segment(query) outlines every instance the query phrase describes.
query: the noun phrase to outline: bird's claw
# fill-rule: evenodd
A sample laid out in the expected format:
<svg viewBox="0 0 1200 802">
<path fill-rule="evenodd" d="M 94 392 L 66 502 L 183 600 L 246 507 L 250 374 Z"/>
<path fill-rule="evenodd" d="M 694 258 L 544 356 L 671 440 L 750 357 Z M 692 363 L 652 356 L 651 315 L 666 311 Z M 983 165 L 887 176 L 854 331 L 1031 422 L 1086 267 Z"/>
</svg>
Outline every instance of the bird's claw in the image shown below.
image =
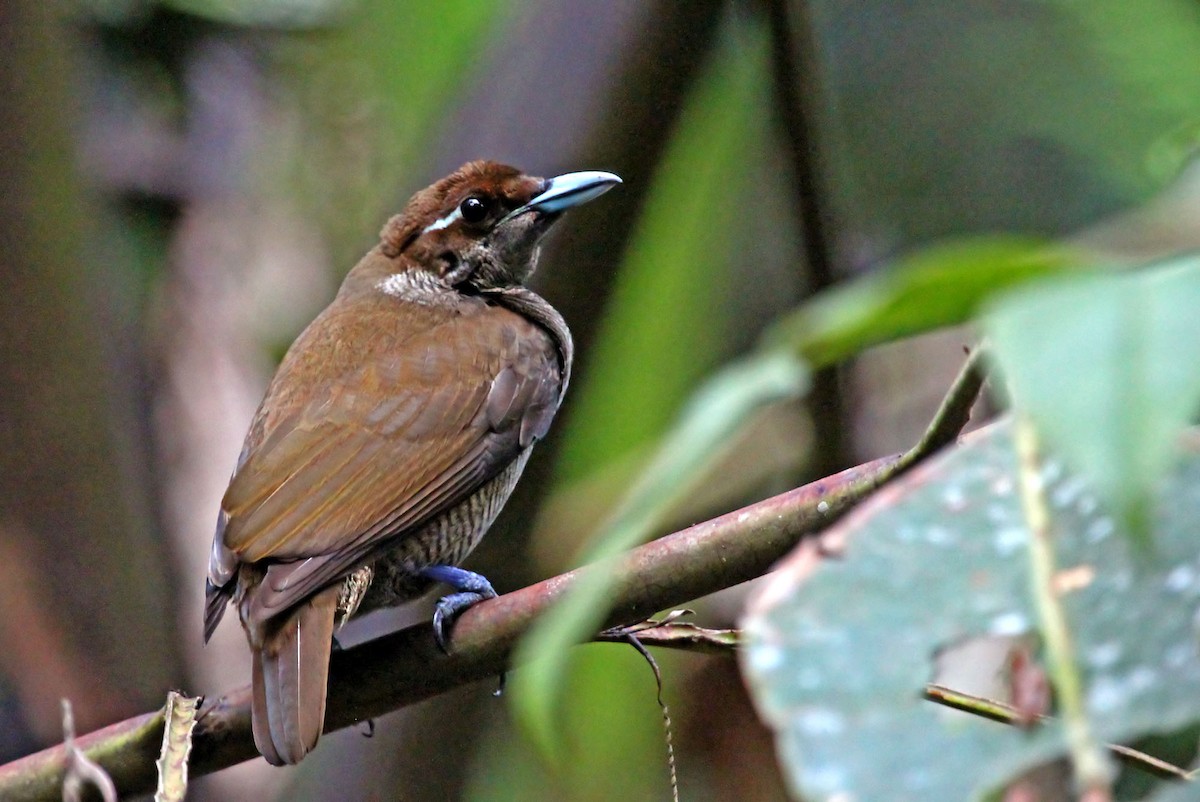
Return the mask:
<svg viewBox="0 0 1200 802">
<path fill-rule="evenodd" d="M 457 592 L 444 596 L 437 602 L 433 617 L 433 628 L 435 640 L 443 653 L 449 654 L 449 635 L 454 621 L 463 611 L 482 601 L 493 598 L 498 595 L 488 580 L 479 574 L 451 566 L 432 566 L 421 571 L 423 577 L 452 586 Z"/>
<path fill-rule="evenodd" d="M 497 597 L 493 590 L 490 596 L 484 593 L 467 591 L 453 594 L 443 597 L 437 602 L 433 617 L 433 630 L 436 643 L 444 654 L 449 655 L 449 630 L 457 616 L 471 606 L 487 599 Z M 507 672 L 501 671 L 493 696 L 498 697 L 502 696 L 506 686 Z"/>
<path fill-rule="evenodd" d="M 464 611 L 470 607 L 489 598 L 493 598 L 497 595 L 493 592 L 490 596 L 479 592 L 469 591 L 462 591 L 442 597 L 436 605 L 433 617 L 433 627 L 435 640 L 444 653 L 449 654 L 449 635 L 455 619 Z"/>
</svg>

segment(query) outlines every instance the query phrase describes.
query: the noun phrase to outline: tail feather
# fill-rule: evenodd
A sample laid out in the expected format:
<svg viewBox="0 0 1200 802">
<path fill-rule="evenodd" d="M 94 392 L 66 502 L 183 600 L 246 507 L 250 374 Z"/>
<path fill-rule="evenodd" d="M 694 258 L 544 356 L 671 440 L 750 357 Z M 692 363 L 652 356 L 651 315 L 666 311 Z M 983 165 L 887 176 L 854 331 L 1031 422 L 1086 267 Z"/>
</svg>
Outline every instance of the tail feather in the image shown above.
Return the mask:
<svg viewBox="0 0 1200 802">
<path fill-rule="evenodd" d="M 270 634 L 254 657 L 254 692 L 252 698 L 253 727 L 256 744 L 266 759 L 276 765 L 297 763 L 315 747 L 324 725 L 329 661 L 339 587 L 324 590 L 293 610 L 281 626 Z"/>
<path fill-rule="evenodd" d="M 270 732 L 268 707 L 261 652 L 252 649 L 252 730 L 255 743 L 259 751 L 270 764 L 278 766 L 286 764 L 275 747 Z"/>
</svg>

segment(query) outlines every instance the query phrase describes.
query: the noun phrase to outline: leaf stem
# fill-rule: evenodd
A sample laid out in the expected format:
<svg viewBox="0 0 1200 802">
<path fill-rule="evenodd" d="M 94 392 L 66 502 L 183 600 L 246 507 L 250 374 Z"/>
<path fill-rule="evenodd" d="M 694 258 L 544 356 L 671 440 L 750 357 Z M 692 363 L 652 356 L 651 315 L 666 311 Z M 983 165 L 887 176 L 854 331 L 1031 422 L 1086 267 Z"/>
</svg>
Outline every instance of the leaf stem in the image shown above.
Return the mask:
<svg viewBox="0 0 1200 802">
<path fill-rule="evenodd" d="M 1017 726 L 1021 725 L 1021 715 L 1009 704 L 977 695 L 970 694 L 937 684 L 928 684 L 924 692 L 925 698 L 938 704 L 1002 723 Z M 1190 782 L 1194 782 L 1194 773 L 1144 752 L 1119 744 L 1107 744 L 1106 748 L 1115 756 L 1159 777 Z M 1040 721 L 1048 721 L 1051 717 L 1041 716 Z"/>
<path fill-rule="evenodd" d="M 1037 435 L 1028 417 L 1018 416 L 1015 435 L 1022 505 L 1031 534 L 1029 549 L 1032 591 L 1046 648 L 1049 672 L 1056 692 L 1057 703 L 1063 720 L 1075 776 L 1082 793 L 1111 800 L 1112 767 L 1102 746 L 1094 737 L 1084 702 L 1083 685 L 1076 659 L 1069 626 L 1060 597 L 1054 588 L 1055 559 L 1049 510 L 1046 501 L 1043 476 L 1039 463 Z"/>
</svg>

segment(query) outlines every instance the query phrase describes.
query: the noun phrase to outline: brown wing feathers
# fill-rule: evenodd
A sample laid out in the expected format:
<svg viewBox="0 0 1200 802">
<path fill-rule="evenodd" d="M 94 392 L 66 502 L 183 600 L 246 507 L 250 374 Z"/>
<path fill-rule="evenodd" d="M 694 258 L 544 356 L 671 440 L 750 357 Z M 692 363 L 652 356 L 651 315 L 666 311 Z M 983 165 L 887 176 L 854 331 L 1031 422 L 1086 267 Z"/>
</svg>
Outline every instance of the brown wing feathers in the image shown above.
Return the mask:
<svg viewBox="0 0 1200 802">
<path fill-rule="evenodd" d="M 331 545 L 353 541 L 358 533 L 403 505 L 406 495 L 427 488 L 480 439 L 494 433 L 479 414 L 494 377 L 519 356 L 520 342 L 498 353 L 495 344 L 475 346 L 492 357 L 483 363 L 470 359 L 472 337 L 458 349 L 439 349 L 446 362 L 455 363 L 451 371 L 432 371 L 457 380 L 437 386 L 422 364 L 428 350 L 446 340 L 463 338 L 433 329 L 394 356 L 391 383 L 368 395 L 401 398 L 392 406 L 400 423 L 390 419 L 373 426 L 364 423 L 376 409 L 359 410 L 317 402 L 276 424 L 263 449 L 253 452 L 231 484 L 224 505 L 231 518 L 224 542 L 246 562 L 272 557 L 291 559 L 329 550 Z M 486 328 L 461 318 L 443 323 L 445 329 Z M 340 386 L 359 382 L 359 375 L 343 377 Z M 314 495 L 317 485 L 327 491 Z"/>
<path fill-rule="evenodd" d="M 462 457 L 462 470 L 446 472 L 444 479 L 435 486 L 429 487 L 406 508 L 396 512 L 392 518 L 382 520 L 357 540 L 338 551 L 293 562 L 272 564 L 268 569 L 266 577 L 247 610 L 249 620 L 256 624 L 262 624 L 303 599 L 323 586 L 348 573 L 366 560 L 378 547 L 379 534 L 394 531 L 397 518 L 426 520 L 445 506 L 444 498 L 461 498 L 490 478 L 482 469 L 483 464 L 475 453 Z"/>
</svg>

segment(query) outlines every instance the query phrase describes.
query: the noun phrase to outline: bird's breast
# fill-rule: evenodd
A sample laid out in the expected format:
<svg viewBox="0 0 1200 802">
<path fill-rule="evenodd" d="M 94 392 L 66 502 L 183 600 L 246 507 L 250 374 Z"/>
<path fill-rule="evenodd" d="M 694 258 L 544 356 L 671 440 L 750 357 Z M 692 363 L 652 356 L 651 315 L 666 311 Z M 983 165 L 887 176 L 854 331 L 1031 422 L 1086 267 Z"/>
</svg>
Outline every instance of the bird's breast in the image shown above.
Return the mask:
<svg viewBox="0 0 1200 802">
<path fill-rule="evenodd" d="M 520 477 L 532 449 L 526 448 L 494 477 L 460 503 L 444 512 L 417 532 L 399 539 L 365 570 L 361 569 L 347 578 L 338 608 L 363 613 L 379 608 L 396 606 L 410 601 L 426 592 L 431 586 L 430 582 L 416 575 L 420 570 L 433 565 L 459 565 L 474 549 L 498 516 Z"/>
</svg>

